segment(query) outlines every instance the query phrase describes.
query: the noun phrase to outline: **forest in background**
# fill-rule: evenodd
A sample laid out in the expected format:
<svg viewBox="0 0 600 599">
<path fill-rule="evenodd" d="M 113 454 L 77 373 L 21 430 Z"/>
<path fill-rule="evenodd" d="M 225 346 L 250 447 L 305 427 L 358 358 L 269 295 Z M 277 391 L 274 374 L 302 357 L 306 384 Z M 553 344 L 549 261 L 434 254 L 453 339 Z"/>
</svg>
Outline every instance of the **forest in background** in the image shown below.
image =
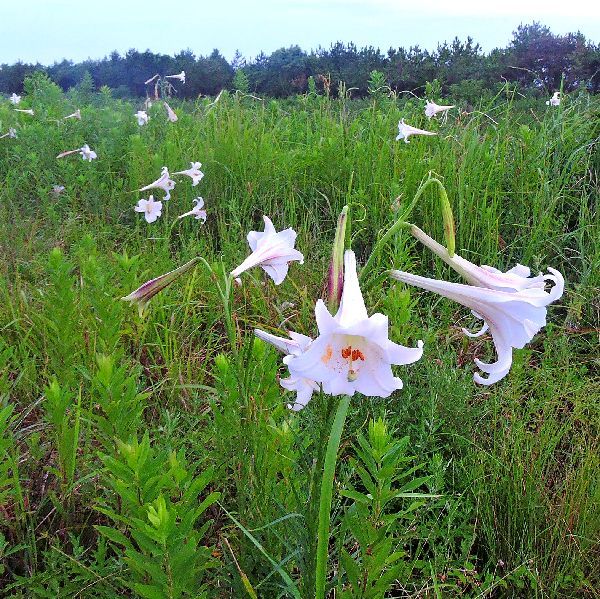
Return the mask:
<svg viewBox="0 0 600 599">
<path fill-rule="evenodd" d="M 0 93 L 22 92 L 24 79 L 35 71 L 43 71 L 65 91 L 79 85 L 97 88 L 108 85 L 114 96 L 124 98 L 145 96 L 149 88 L 143 83 L 156 73 L 165 74 L 185 71 L 187 80 L 185 86 L 178 86 L 177 96 L 184 99 L 216 94 L 225 89 L 281 98 L 313 90 L 325 93 L 338 90 L 340 81 L 356 97 L 367 96 L 371 74 L 375 70 L 382 74 L 381 81 L 393 91 L 423 92 L 426 82 L 438 79 L 442 92 L 473 102 L 497 89 L 507 81 L 515 83 L 523 93 L 543 95 L 562 87 L 567 91 L 582 88 L 594 93 L 600 89 L 600 45 L 594 43 L 579 32 L 556 36 L 544 25 L 536 22 L 517 27 L 508 46 L 484 53 L 480 45 L 469 36 L 465 42 L 456 38 L 451 43 L 443 42 L 432 52 L 416 46 L 393 48 L 384 53 L 372 46 L 359 48 L 353 43 L 336 42 L 327 49 L 321 48 L 307 52 L 296 45 L 276 50 L 269 55 L 262 53 L 247 61 L 238 51 L 230 62 L 216 48 L 209 56 L 197 56 L 188 48 L 173 56 L 132 49 L 122 55 L 115 51 L 101 59 L 90 59 L 77 63 L 66 59 L 49 66 L 19 62 L 12 65 L 2 64 L 0 70 Z"/>
</svg>

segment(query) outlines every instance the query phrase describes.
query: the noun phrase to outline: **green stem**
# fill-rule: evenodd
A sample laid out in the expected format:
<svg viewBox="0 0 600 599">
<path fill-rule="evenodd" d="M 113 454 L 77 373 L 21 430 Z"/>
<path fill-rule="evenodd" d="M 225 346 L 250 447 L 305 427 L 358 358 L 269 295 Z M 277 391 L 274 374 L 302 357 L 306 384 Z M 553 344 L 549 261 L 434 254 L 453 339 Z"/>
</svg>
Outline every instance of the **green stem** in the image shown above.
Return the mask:
<svg viewBox="0 0 600 599">
<path fill-rule="evenodd" d="M 411 228 L 411 223 L 406 222 L 402 219 L 398 219 L 378 241 L 372 251 L 366 263 L 358 275 L 359 281 L 361 281 L 365 278 L 365 274 L 371 269 L 374 261 L 390 238 L 403 228 Z"/>
<path fill-rule="evenodd" d="M 440 199 L 444 224 L 444 229 L 449 256 L 453 257 L 455 245 L 453 216 L 446 191 L 441 181 L 430 174 L 427 180 L 421 184 L 409 206 L 396 221 L 376 243 L 365 265 L 359 274 L 359 281 L 362 281 L 372 266 L 374 261 L 387 243 L 400 229 L 414 227 L 409 223 L 406 220 L 414 208 L 424 191 L 431 185 L 437 185 L 440 192 Z"/>
<path fill-rule="evenodd" d="M 350 396 L 344 396 L 339 403 L 327 445 L 322 479 L 318 523 L 318 533 L 316 563 L 315 599 L 325 599 L 326 579 L 330 525 L 330 518 L 333 490 L 333 486 L 338 450 L 350 400 Z"/>
</svg>

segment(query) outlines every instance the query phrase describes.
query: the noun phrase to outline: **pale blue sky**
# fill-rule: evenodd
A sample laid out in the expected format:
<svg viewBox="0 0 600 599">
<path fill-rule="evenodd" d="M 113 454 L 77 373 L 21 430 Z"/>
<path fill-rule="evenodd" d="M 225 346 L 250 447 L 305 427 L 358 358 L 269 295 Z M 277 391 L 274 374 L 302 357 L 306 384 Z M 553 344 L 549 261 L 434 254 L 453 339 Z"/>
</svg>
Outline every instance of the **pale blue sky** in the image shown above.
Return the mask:
<svg viewBox="0 0 600 599">
<path fill-rule="evenodd" d="M 418 45 L 433 50 L 438 42 L 471 36 L 487 50 L 507 45 L 517 24 L 539 20 L 557 34 L 579 30 L 597 44 L 600 40 L 600 2 L 592 0 L 501 0 L 494 2 L 479 0 L 412 0 L 270 0 L 251 2 L 240 0 L 149 0 L 132 2 L 128 0 L 103 0 L 90 2 L 69 0 L 0 0 L 0 63 L 11 63 L 17 60 L 47 64 L 65 58 L 76 60 L 103 57 L 115 49 L 122 53 L 131 48 L 172 54 L 189 47 L 196 54 L 208 54 L 216 47 L 230 60 L 237 48 L 249 59 L 262 50 L 269 53 L 280 47 L 296 44 L 308 50 L 337 41 L 354 42 L 359 46 L 372 45 L 384 51 L 391 47 Z"/>
</svg>

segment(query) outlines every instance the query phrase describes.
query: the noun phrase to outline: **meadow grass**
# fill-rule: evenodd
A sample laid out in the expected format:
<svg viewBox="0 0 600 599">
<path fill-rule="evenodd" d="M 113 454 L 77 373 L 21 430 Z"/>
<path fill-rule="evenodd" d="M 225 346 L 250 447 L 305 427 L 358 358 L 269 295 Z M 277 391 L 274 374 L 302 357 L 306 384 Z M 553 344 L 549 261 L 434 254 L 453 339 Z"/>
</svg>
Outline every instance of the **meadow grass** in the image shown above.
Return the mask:
<svg viewBox="0 0 600 599">
<path fill-rule="evenodd" d="M 253 327 L 315 334 L 314 303 L 322 294 L 337 218 L 344 205 L 350 205 L 352 246 L 363 265 L 380 235 L 400 216 L 430 172 L 443 182 L 455 213 L 457 250 L 472 261 L 507 269 L 519 261 L 536 271 L 551 266 L 565 274 L 566 294 L 549 309 L 549 323 L 524 350 L 515 351 L 512 372 L 493 387 L 478 387 L 472 382 L 473 357 L 492 357 L 490 338 L 466 339 L 459 329 L 474 322 L 462 307 L 427 293 L 407 289 L 383 275 L 391 267 L 455 281 L 458 276 L 400 231 L 377 258 L 363 288 L 368 309 L 389 314 L 392 340 L 411 346 L 424 339 L 425 358 L 399 370 L 405 388 L 387 399 L 352 398 L 339 452 L 331 512 L 327 579 L 331 597 L 595 597 L 600 586 L 598 451 L 600 334 L 599 100 L 575 93 L 555 109 L 516 98 L 510 90 L 472 112 L 455 111 L 446 122 L 425 119 L 420 101 L 380 97 L 365 101 L 307 95 L 279 102 L 223 93 L 218 101 L 174 102 L 179 122 L 167 123 L 162 105 L 152 106 L 149 125 L 137 127 L 134 103 L 114 100 L 106 90 L 87 98 L 65 95 L 43 79 L 31 83 L 26 103 L 36 116 L 16 115 L 7 102 L 0 105 L 0 131 L 17 124 L 19 138 L 0 140 L 0 584 L 13 597 L 314 597 L 320 478 L 336 403 L 318 394 L 303 412 L 291 413 L 276 375 L 284 373 L 277 352 L 252 338 Z M 260 228 L 265 213 L 278 228 L 294 227 L 305 264 L 292 264 L 288 278 L 277 288 L 258 268 L 243 274 L 243 287 L 233 289 L 225 307 L 217 285 L 247 255 L 246 232 Z M 198 159 L 206 176 L 196 188 L 180 177 L 161 218 L 150 226 L 132 208 L 142 195 L 133 191 L 157 178 L 162 165 L 180 171 Z M 145 317 L 119 299 L 146 281 L 197 256 L 203 256 L 213 271 L 201 266 L 153 299 Z M 441 241 L 444 233 L 434 188 L 424 192 L 409 219 Z M 199 194 L 205 199 L 208 219 L 204 226 L 192 219 L 175 220 Z M 399 118 L 439 136 L 394 141 Z M 85 164 L 78 155 L 56 160 L 56 154 L 89 143 L 99 160 Z M 81 107 L 82 121 L 56 121 Z M 67 188 L 59 197 L 50 192 L 56 183 Z"/>
</svg>

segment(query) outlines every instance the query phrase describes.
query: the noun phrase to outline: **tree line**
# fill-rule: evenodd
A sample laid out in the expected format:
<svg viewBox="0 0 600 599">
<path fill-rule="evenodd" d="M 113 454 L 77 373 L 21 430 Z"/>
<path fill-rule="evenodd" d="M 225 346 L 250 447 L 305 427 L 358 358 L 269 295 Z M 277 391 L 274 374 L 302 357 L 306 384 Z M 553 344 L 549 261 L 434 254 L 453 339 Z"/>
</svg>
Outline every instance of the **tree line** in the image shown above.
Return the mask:
<svg viewBox="0 0 600 599">
<path fill-rule="evenodd" d="M 37 71 L 43 71 L 65 91 L 78 85 L 83 81 L 96 87 L 109 86 L 116 97 L 138 97 L 146 95 L 150 89 L 144 82 L 155 74 L 174 74 L 184 70 L 186 74 L 186 85 L 177 85 L 177 98 L 195 98 L 201 95 L 215 95 L 225 88 L 270 97 L 281 98 L 313 90 L 323 93 L 337 93 L 341 81 L 346 90 L 352 89 L 352 96 L 366 96 L 373 71 L 377 71 L 381 82 L 391 90 L 422 93 L 426 82 L 438 81 L 442 92 L 474 99 L 508 81 L 515 83 L 525 92 L 545 94 L 562 87 L 568 91 L 582 87 L 595 94 L 600 88 L 600 46 L 593 43 L 579 32 L 560 35 L 553 34 L 548 27 L 536 22 L 517 27 L 507 48 L 497 48 L 486 54 L 471 37 L 441 44 L 432 52 L 417 47 L 390 49 L 385 53 L 371 46 L 359 48 L 354 44 L 338 42 L 329 47 L 306 52 L 296 45 L 279 49 L 268 55 L 263 53 L 248 61 L 238 51 L 230 62 L 216 48 L 209 56 L 197 56 L 189 49 L 172 56 L 145 51 L 129 50 L 123 56 L 115 51 L 105 58 L 75 63 L 67 59 L 49 66 L 18 62 L 12 65 L 2 64 L 0 71 L 0 93 L 22 92 L 25 77 Z"/>
</svg>

